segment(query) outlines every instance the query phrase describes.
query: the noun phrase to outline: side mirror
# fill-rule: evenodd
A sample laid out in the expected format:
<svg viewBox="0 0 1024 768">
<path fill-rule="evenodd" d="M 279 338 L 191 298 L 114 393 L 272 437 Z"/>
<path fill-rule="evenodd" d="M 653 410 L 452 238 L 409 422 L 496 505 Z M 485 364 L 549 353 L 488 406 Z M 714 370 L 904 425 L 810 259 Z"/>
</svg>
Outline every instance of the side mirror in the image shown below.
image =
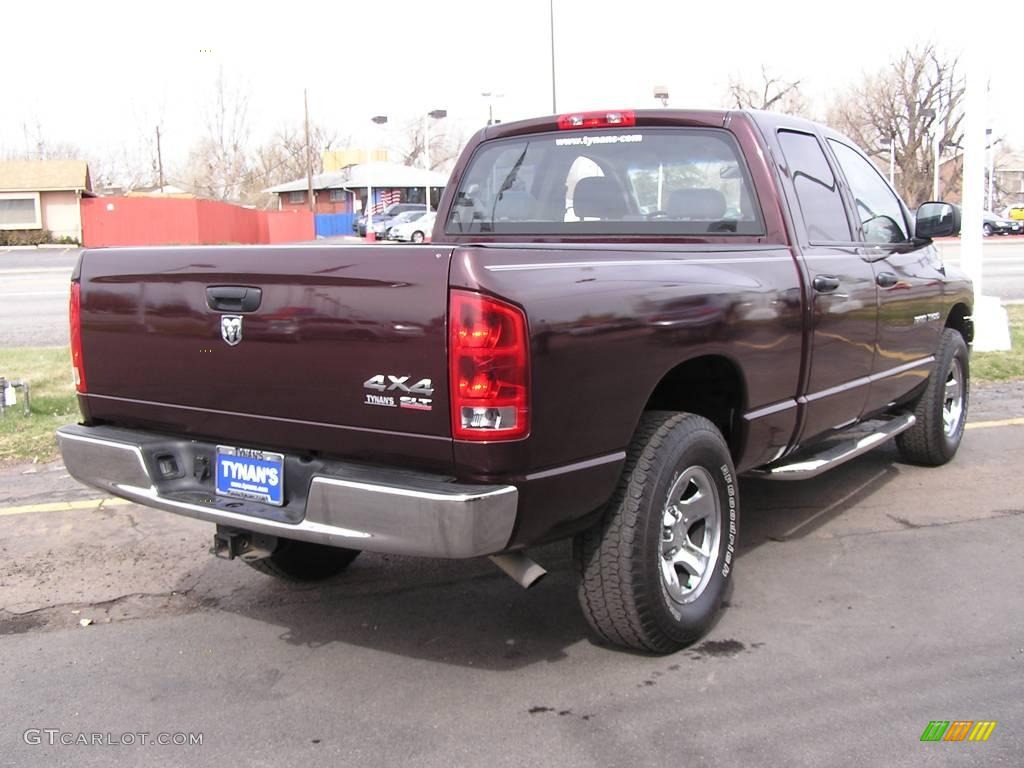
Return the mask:
<svg viewBox="0 0 1024 768">
<path fill-rule="evenodd" d="M 930 239 L 958 234 L 961 227 L 961 219 L 959 210 L 951 204 L 938 202 L 926 202 L 919 207 L 916 214 L 915 229 L 915 236 L 920 239 Z"/>
</svg>

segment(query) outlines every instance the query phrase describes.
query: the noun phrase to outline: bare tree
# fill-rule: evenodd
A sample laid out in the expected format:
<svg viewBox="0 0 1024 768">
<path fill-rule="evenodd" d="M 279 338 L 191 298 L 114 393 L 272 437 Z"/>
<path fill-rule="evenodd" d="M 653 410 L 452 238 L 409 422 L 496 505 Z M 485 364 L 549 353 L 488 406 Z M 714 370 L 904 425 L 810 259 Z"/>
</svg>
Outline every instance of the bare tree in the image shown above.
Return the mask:
<svg viewBox="0 0 1024 768">
<path fill-rule="evenodd" d="M 40 121 L 36 119 L 31 122 L 22 122 L 22 131 L 24 138 L 24 148 L 20 150 L 15 149 L 4 151 L 3 158 L 9 160 L 86 160 L 85 154 L 79 146 L 69 142 L 55 141 L 48 137 Z"/>
<path fill-rule="evenodd" d="M 788 80 L 770 73 L 767 67 L 762 66 L 759 81 L 752 84 L 735 77 L 731 77 L 728 88 L 730 103 L 738 109 L 749 109 L 766 110 L 801 116 L 809 116 L 809 106 L 800 88 L 801 80 Z"/>
<path fill-rule="evenodd" d="M 459 133 L 451 130 L 447 121 L 428 118 L 431 122 L 429 128 L 429 169 L 447 172 L 453 166 L 465 142 L 464 137 Z M 406 123 L 401 141 L 397 149 L 405 165 L 423 167 L 423 157 L 426 139 L 424 121 L 421 117 Z"/>
<path fill-rule="evenodd" d="M 962 140 L 964 80 L 958 70 L 958 61 L 938 51 L 935 45 L 930 44 L 906 50 L 883 69 L 869 75 L 837 99 L 829 110 L 828 122 L 845 133 L 882 165 L 888 167 L 889 148 L 882 141 L 890 138 L 894 143 L 897 173 L 896 184 L 906 201 L 914 206 L 932 197 L 936 140 L 950 161 L 941 172 L 943 191 L 953 198 L 959 194 L 963 167 L 956 153 Z"/>
<path fill-rule="evenodd" d="M 284 126 L 268 141 L 255 150 L 252 160 L 251 184 L 255 186 L 249 190 L 249 197 L 261 195 L 264 188 L 306 176 L 307 159 L 305 138 L 302 126 Z M 311 122 L 309 143 L 314 175 L 323 172 L 323 152 L 347 146 L 350 142 L 349 138 L 340 139 L 337 132 L 324 126 Z"/>
<path fill-rule="evenodd" d="M 185 170 L 180 174 L 186 184 L 198 195 L 218 200 L 243 201 L 247 179 L 251 174 L 251 159 L 248 145 L 250 133 L 248 122 L 248 92 L 240 85 L 226 82 L 222 68 L 215 82 L 212 98 L 206 110 L 204 133 L 191 149 Z"/>
</svg>

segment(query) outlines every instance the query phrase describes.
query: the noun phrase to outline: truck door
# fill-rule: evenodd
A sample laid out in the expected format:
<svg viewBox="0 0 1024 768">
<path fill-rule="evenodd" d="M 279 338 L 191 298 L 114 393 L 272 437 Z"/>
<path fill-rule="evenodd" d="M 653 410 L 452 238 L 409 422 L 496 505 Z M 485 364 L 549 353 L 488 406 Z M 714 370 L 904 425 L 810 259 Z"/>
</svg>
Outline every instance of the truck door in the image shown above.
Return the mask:
<svg viewBox="0 0 1024 768">
<path fill-rule="evenodd" d="M 926 380 L 945 320 L 942 314 L 943 267 L 933 244 L 915 244 L 911 239 L 909 212 L 873 165 L 855 149 L 831 137 L 828 141 L 843 174 L 859 220 L 859 237 L 863 243 L 861 253 L 872 265 L 878 290 L 879 316 L 871 383 L 867 405 L 868 412 L 881 409 L 905 395 Z"/>
<path fill-rule="evenodd" d="M 783 183 L 790 205 L 797 237 L 802 253 L 810 311 L 809 368 L 804 391 L 798 400 L 804 407 L 803 440 L 847 425 L 860 417 L 866 405 L 875 353 L 877 314 L 877 291 L 873 266 L 862 255 L 863 244 L 855 239 L 839 186 L 819 139 L 811 133 L 786 129 L 778 131 L 778 140 L 785 160 Z"/>
</svg>

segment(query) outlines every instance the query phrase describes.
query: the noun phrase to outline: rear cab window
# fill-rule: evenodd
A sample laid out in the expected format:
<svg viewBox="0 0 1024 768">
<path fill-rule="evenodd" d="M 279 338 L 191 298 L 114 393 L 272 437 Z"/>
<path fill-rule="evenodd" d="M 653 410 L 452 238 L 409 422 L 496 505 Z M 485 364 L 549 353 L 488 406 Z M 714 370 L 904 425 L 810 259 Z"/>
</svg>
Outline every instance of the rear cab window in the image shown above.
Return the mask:
<svg viewBox="0 0 1024 768">
<path fill-rule="evenodd" d="M 815 136 L 797 131 L 780 130 L 777 135 L 791 175 L 810 243 L 839 242 L 852 242 L 850 225 L 837 180 L 830 167 L 823 150 Z"/>
<path fill-rule="evenodd" d="M 761 236 L 766 229 L 748 169 L 736 140 L 728 130 L 707 128 L 628 128 L 548 132 L 486 142 L 478 148 L 460 182 L 446 225 L 446 234 L 482 234 L 532 236 L 673 235 L 718 237 L 732 235 Z"/>
</svg>

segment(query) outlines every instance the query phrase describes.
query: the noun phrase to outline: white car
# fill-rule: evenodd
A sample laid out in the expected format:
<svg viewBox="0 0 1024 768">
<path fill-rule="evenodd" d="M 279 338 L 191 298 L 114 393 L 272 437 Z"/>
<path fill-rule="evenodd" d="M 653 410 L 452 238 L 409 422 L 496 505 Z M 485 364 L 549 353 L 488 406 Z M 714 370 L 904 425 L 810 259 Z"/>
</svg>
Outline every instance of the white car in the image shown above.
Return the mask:
<svg viewBox="0 0 1024 768">
<path fill-rule="evenodd" d="M 380 236 L 384 239 L 389 240 L 393 240 L 392 231 L 394 227 L 413 221 L 423 216 L 427 213 L 425 210 L 414 210 L 401 213 L 388 221 L 382 222 L 380 226 Z M 379 227 L 375 223 L 375 231 Z"/>
<path fill-rule="evenodd" d="M 403 242 L 423 243 L 429 241 L 435 221 L 436 212 L 429 212 L 413 221 L 404 222 L 392 227 L 390 233 L 390 239 Z"/>
</svg>

